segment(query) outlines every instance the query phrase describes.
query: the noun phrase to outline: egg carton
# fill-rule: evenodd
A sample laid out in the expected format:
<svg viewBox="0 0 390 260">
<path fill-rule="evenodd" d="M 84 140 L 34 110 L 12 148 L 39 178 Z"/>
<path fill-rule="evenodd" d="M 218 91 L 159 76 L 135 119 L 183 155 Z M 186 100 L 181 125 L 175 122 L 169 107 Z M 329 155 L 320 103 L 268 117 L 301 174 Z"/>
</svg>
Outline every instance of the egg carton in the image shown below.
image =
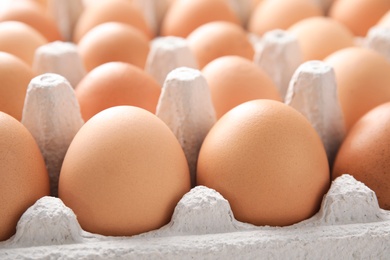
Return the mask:
<svg viewBox="0 0 390 260">
<path fill-rule="evenodd" d="M 256 259 L 260 258 L 269 259 L 390 259 L 390 212 L 379 208 L 375 193 L 366 186 L 349 175 L 345 174 L 333 181 L 330 189 L 323 199 L 320 210 L 313 217 L 293 225 L 284 227 L 256 226 L 238 221 L 234 217 L 228 202 L 217 192 L 204 186 L 194 187 L 180 200 L 176 207 L 170 223 L 157 230 L 129 237 L 121 237 L 103 236 L 85 231 L 81 228 L 73 211 L 64 205 L 60 199 L 50 196 L 43 197 L 27 210 L 18 222 L 16 234 L 8 240 L 0 243 L 0 259 Z"/>
</svg>

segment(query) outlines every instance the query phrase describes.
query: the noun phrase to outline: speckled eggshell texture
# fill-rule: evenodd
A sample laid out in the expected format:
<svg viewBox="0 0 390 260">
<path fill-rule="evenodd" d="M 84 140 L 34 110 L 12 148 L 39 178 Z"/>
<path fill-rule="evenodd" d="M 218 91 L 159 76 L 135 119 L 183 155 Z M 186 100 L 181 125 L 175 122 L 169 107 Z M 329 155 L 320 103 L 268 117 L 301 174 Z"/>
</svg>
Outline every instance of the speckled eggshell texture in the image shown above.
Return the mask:
<svg viewBox="0 0 390 260">
<path fill-rule="evenodd" d="M 59 198 L 74 211 L 82 228 L 87 231 L 104 235 L 119 236 L 129 236 L 160 228 L 169 222 L 175 207 L 184 194 L 190 190 L 190 176 L 187 162 L 183 151 L 178 141 L 166 124 L 153 114 L 141 108 L 129 106 L 117 106 L 100 112 L 88 121 L 76 135 L 69 148 L 64 160 L 60 175 L 59 186 Z"/>
<path fill-rule="evenodd" d="M 198 162 L 197 183 L 214 189 L 221 193 L 230 203 L 235 218 L 240 221 L 258 225 L 284 226 L 293 224 L 313 216 L 319 209 L 323 196 L 328 190 L 330 183 L 330 176 L 327 158 L 323 145 L 318 135 L 307 120 L 297 111 L 280 102 L 269 100 L 254 100 L 242 104 L 232 109 L 217 121 L 206 137 L 200 151 Z"/>
</svg>

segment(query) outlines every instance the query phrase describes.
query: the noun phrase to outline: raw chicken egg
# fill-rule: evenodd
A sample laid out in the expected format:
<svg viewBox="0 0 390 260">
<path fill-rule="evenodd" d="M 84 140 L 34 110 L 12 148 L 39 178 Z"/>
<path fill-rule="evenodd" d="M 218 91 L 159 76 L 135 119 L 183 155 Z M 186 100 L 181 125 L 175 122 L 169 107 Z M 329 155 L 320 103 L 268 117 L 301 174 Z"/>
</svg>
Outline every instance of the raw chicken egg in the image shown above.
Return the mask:
<svg viewBox="0 0 390 260">
<path fill-rule="evenodd" d="M 77 23 L 75 28 L 73 42 L 79 42 L 84 35 L 93 28 L 100 24 L 108 22 L 117 22 L 124 23 L 128 25 L 132 26 L 141 32 L 146 38 L 150 39 L 154 36 L 152 31 L 149 27 L 142 13 L 132 1 L 126 0 L 104 0 L 87 7 L 81 15 Z"/>
<path fill-rule="evenodd" d="M 3 52 L 0 52 L 0 111 L 7 113 L 15 118 L 20 121 L 22 117 L 22 113 L 27 89 L 29 83 L 34 76 L 32 69 L 23 61 L 17 57 L 11 54 Z"/>
<path fill-rule="evenodd" d="M 359 119 L 351 129 L 341 146 L 336 158 L 332 174 L 333 180 L 343 174 L 350 174 L 373 190 L 376 194 L 380 207 L 386 210 L 390 210 L 390 154 L 390 103 L 387 102 L 372 109 Z"/>
<path fill-rule="evenodd" d="M 298 38 L 298 42 L 301 48 L 305 61 L 312 60 L 321 60 L 336 51 L 341 49 L 354 46 L 354 36 L 350 30 L 342 24 L 330 18 L 324 17 L 313 17 L 304 19 L 296 23 L 287 30 Z"/>
<path fill-rule="evenodd" d="M 17 223 L 24 212 L 39 199 L 50 194 L 49 179 L 43 157 L 35 140 L 28 130 L 17 120 L 6 113 L 0 112 L 0 199 L 0 241 L 6 240 L 15 234 Z"/>
<path fill-rule="evenodd" d="M 276 86 L 270 77 L 258 66 L 249 60 L 238 56 L 223 56 L 212 61 L 203 68 L 202 73 L 206 79 L 210 89 L 212 99 L 215 109 L 217 118 L 219 118 L 228 111 L 234 107 L 249 100 L 260 99 L 270 99 L 282 101 L 282 99 Z"/>
<path fill-rule="evenodd" d="M 357 36 L 365 37 L 369 29 L 377 23 L 386 12 L 390 10 L 390 0 L 337 0 L 332 6 L 330 10 L 329 16 L 338 21 L 342 23 L 347 27 Z"/>
<path fill-rule="evenodd" d="M 41 5 L 33 1 L 29 0 L 19 0 L 17 1 L 8 1 L 8 4 L 0 8 L 0 22 L 5 21 L 17 21 L 22 22 L 30 26 L 35 29 L 45 37 L 49 42 L 53 41 L 62 40 L 62 37 L 59 30 L 53 17 L 50 16 Z"/>
<path fill-rule="evenodd" d="M 187 38 L 189 47 L 195 56 L 198 62 L 199 68 L 203 68 L 206 64 L 219 57 L 230 55 L 234 55 L 241 56 L 250 60 L 253 60 L 254 54 L 254 49 L 248 38 L 248 37 L 244 29 L 238 25 L 232 23 L 219 21 L 217 22 L 210 22 L 199 27 L 190 34 Z"/>
<path fill-rule="evenodd" d="M 240 221 L 258 225 L 284 226 L 293 224 L 313 216 L 319 209 L 323 196 L 328 190 L 330 183 L 330 175 L 327 157 L 323 144 L 316 131 L 305 117 L 294 109 L 281 102 L 263 99 L 246 102 L 232 109 L 219 119 L 207 135 L 201 147 L 198 160 L 197 171 L 197 184 L 206 186 L 216 190 L 229 202 L 235 218 Z"/>
<path fill-rule="evenodd" d="M 154 78 L 142 70 L 130 64 L 119 62 L 109 62 L 97 67 L 86 75 L 76 87 L 76 96 L 79 102 L 81 112 L 85 121 L 89 119 L 94 115 L 107 108 L 120 105 L 130 105 L 143 108 L 155 114 L 155 111 L 161 90 L 160 86 Z"/>
<path fill-rule="evenodd" d="M 98 66 L 111 61 L 120 61 L 130 63 L 143 69 L 145 67 L 146 61 L 149 51 L 149 40 L 137 29 L 127 24 L 115 22 L 109 22 L 98 25 L 88 32 L 81 40 L 78 45 L 79 52 L 84 62 L 85 68 L 89 71 Z"/>
<path fill-rule="evenodd" d="M 43 36 L 37 31 L 31 27 L 21 22 L 13 21 L 7 21 L 3 22 L 0 22 L 0 51 L 7 52 L 12 54 L 18 57 L 26 62 L 30 66 L 32 65 L 36 49 L 41 46 L 48 42 L 44 36 Z"/>
<path fill-rule="evenodd" d="M 347 131 L 351 128 L 358 119 L 373 108 L 383 103 L 390 101 L 390 64 L 385 58 L 375 51 L 363 48 L 355 47 L 351 47 L 336 52 L 326 58 L 325 62 L 333 67 L 335 72 L 338 89 L 338 93 L 346 124 Z"/>
<path fill-rule="evenodd" d="M 152 113 L 140 108 L 129 106 L 118 106 L 102 111 L 85 123 L 73 140 L 66 154 L 61 170 L 59 184 L 59 196 L 65 204 L 74 211 L 81 226 L 86 231 L 112 236 L 129 236 L 160 228 L 169 222 L 177 204 L 184 194 L 190 190 L 190 175 L 185 155 L 177 139 L 165 123 Z"/>
<path fill-rule="evenodd" d="M 215 21 L 223 21 L 230 22 L 237 25 L 240 25 L 240 21 L 234 12 L 230 7 L 226 0 L 176 0 L 171 5 L 164 17 L 161 27 L 161 34 L 164 36 L 177 36 L 185 38 L 193 31 L 200 26 L 207 23 Z"/>
<path fill-rule="evenodd" d="M 385 15 L 384 14 L 375 26 L 384 27 L 390 28 L 388 27 L 390 27 L 390 10 L 388 11 L 387 11 Z"/>
<path fill-rule="evenodd" d="M 277 29 L 285 30 L 295 23 L 306 18 L 317 16 L 322 16 L 323 12 L 318 6 L 311 1 L 307 0 L 266 0 L 257 5 L 255 9 L 251 15 L 248 26 L 248 30 L 259 35 L 262 35 L 267 32 L 272 30 Z"/>
</svg>

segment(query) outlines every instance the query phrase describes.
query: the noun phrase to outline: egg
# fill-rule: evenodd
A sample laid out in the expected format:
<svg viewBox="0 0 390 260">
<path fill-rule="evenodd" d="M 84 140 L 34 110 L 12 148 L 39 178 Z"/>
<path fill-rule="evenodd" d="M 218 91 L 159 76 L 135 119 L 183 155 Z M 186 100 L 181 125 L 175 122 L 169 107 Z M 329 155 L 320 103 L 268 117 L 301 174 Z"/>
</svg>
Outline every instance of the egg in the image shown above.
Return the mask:
<svg viewBox="0 0 390 260">
<path fill-rule="evenodd" d="M 120 105 L 130 105 L 143 108 L 153 113 L 155 113 L 159 97 L 161 92 L 161 88 L 157 81 L 144 71 L 130 64 L 119 62 L 109 62 L 97 67 L 86 75 L 76 87 L 76 96 L 80 106 L 80 110 L 84 120 L 88 120 L 94 115 L 107 108 Z"/>
<path fill-rule="evenodd" d="M 349 174 L 359 181 L 365 184 L 375 192 L 381 209 L 390 210 L 390 178 L 389 174 L 390 168 L 390 103 L 387 102 L 372 109 L 359 119 L 351 129 L 341 146 L 336 158 L 332 174 L 333 180 L 343 174 Z"/>
<path fill-rule="evenodd" d="M 305 117 L 297 111 L 283 103 L 272 100 L 252 100 L 244 103 L 232 109 L 219 119 L 207 135 L 201 147 L 198 160 L 197 171 L 197 184 L 206 186 L 216 190 L 229 202 L 235 218 L 240 221 L 257 225 L 284 226 L 293 224 L 313 216 L 319 210 L 322 199 L 330 184 L 330 173 L 325 150 L 320 138 L 317 133 Z"/>
<path fill-rule="evenodd" d="M 100 24 L 108 22 L 118 22 L 133 26 L 135 28 L 141 32 L 146 38 L 150 39 L 154 36 L 152 31 L 149 27 L 142 13 L 132 1 L 126 0 L 107 0 L 101 1 L 87 7 L 81 15 L 78 21 L 74 30 L 74 34 L 73 41 L 78 43 L 84 35 L 93 28 Z"/>
<path fill-rule="evenodd" d="M 206 64 L 219 57 L 229 55 L 236 55 L 252 60 L 254 56 L 254 49 L 244 29 L 238 25 L 227 22 L 218 21 L 216 22 L 211 22 L 203 25 L 194 30 L 187 38 L 189 47 L 197 60 L 199 68 L 203 68 Z"/>
<path fill-rule="evenodd" d="M 130 106 L 117 106 L 103 111 L 92 118 L 82 127 L 73 140 L 66 154 L 60 174 L 59 187 L 59 196 L 64 203 L 74 211 L 82 228 L 89 232 L 112 236 L 129 236 L 160 228 L 169 222 L 177 204 L 184 194 L 190 190 L 190 177 L 187 162 L 183 151 L 178 141 L 166 124 L 153 114 L 143 109 Z"/>
<path fill-rule="evenodd" d="M 30 26 L 35 29 L 45 37 L 49 42 L 63 40 L 59 30 L 53 17 L 49 15 L 42 6 L 34 1 L 28 0 L 19 0 L 17 1 L 9 1 L 9 4 L 0 9 L 0 22 L 5 21 L 17 21 L 22 22 Z"/>
<path fill-rule="evenodd" d="M 325 62 L 334 68 L 338 90 L 338 94 L 343 112 L 347 131 L 351 128 L 358 119 L 374 107 L 386 102 L 390 100 L 390 64 L 385 58 L 375 51 L 363 48 L 354 47 L 343 49 L 338 51 L 325 58 Z"/>
<path fill-rule="evenodd" d="M 17 223 L 24 212 L 39 199 L 50 194 L 49 185 L 49 179 L 43 157 L 35 140 L 26 128 L 17 120 L 4 112 L 0 112 L 0 159 L 1 157 L 0 170 L 0 241 L 6 240 L 15 234 Z"/>
<path fill-rule="evenodd" d="M 332 6 L 329 13 L 329 16 L 338 21 L 342 23 L 346 26 L 357 36 L 365 37 L 369 29 L 377 23 L 386 12 L 390 10 L 390 1 L 386 0 L 336 0 Z"/>
<path fill-rule="evenodd" d="M 27 89 L 29 83 L 34 76 L 32 69 L 23 61 L 17 57 L 11 54 L 4 52 L 0 52 L 0 111 L 4 112 L 15 118 L 20 121 L 22 117 L 22 113 Z"/>
<path fill-rule="evenodd" d="M 267 32 L 272 30 L 277 29 L 285 30 L 295 23 L 306 18 L 317 16 L 322 16 L 323 12 L 313 1 L 303 0 L 271 0 L 273 1 L 266 0 L 268 1 L 263 1 L 259 4 L 255 8 L 251 15 L 248 26 L 248 30 L 259 35 L 262 35 Z"/>
<path fill-rule="evenodd" d="M 381 18 L 376 25 L 373 26 L 376 26 L 389 28 L 390 26 L 390 10 L 386 12 Z"/>
<path fill-rule="evenodd" d="M 138 30 L 131 26 L 126 24 L 115 22 L 109 22 L 98 25 L 88 32 L 80 41 L 78 45 L 78 49 L 81 57 L 83 60 L 86 70 L 89 71 L 98 66 L 111 61 L 121 61 L 130 63 L 143 69 L 145 67 L 146 61 L 149 51 L 149 40 Z"/>
<path fill-rule="evenodd" d="M 313 17 L 304 19 L 294 24 L 288 28 L 288 31 L 297 37 L 305 61 L 314 60 L 322 60 L 327 56 L 338 50 L 345 48 L 354 46 L 354 37 L 352 32 L 342 24 L 328 17 Z"/>
<path fill-rule="evenodd" d="M 31 27 L 21 22 L 13 21 L 6 21 L 4 22 L 0 22 L 0 51 L 7 52 L 16 56 L 25 61 L 30 66 L 32 66 L 33 61 L 36 48 L 48 43 L 47 42 L 46 38 L 37 31 Z"/>
<path fill-rule="evenodd" d="M 219 118 L 228 111 L 234 107 L 249 100 L 260 99 L 270 99 L 282 101 L 282 99 L 276 86 L 271 78 L 258 66 L 253 62 L 239 56 L 224 56 L 214 60 L 209 63 L 202 69 L 202 73 L 206 79 L 210 89 L 211 95 L 217 118 Z"/>
<path fill-rule="evenodd" d="M 240 20 L 230 7 L 226 0 L 175 0 L 171 5 L 164 17 L 161 27 L 161 36 L 177 36 L 185 38 L 193 31 L 200 26 L 207 23 L 215 21 L 223 21 L 232 23 L 240 26 Z"/>
</svg>

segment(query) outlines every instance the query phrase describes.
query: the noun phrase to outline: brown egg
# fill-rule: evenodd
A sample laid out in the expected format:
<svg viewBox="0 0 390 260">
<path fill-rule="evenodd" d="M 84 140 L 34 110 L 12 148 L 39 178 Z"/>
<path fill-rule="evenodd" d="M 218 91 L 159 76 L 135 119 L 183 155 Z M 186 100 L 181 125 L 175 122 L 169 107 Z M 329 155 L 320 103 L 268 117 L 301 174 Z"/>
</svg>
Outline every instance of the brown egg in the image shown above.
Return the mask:
<svg viewBox="0 0 390 260">
<path fill-rule="evenodd" d="M 44 37 L 37 31 L 31 27 L 21 22 L 13 21 L 7 21 L 5 22 L 0 22 L 0 51 L 7 52 L 16 56 L 23 60 L 31 66 L 34 58 L 35 50 L 39 47 L 47 43 L 46 37 Z"/>
<path fill-rule="evenodd" d="M 346 26 L 357 36 L 365 36 L 370 28 L 376 24 L 386 12 L 390 10 L 390 1 L 386 0 L 337 0 L 332 6 L 330 10 L 329 16 L 338 21 L 342 23 Z"/>
<path fill-rule="evenodd" d="M 161 92 L 161 88 L 157 81 L 144 71 L 130 64 L 119 62 L 110 62 L 97 67 L 86 75 L 76 87 L 76 96 L 79 102 L 81 112 L 84 120 L 86 121 L 99 112 L 107 108 L 120 105 L 130 105 L 140 107 L 154 113 L 156 109 L 158 100 Z"/>
<path fill-rule="evenodd" d="M 280 29 L 285 30 L 295 23 L 306 18 L 317 16 L 322 16 L 323 12 L 313 1 L 303 0 L 273 0 L 271 1 L 263 1 L 257 5 L 250 18 L 248 26 L 248 30 L 259 35 L 262 35 L 266 32 L 276 29 Z"/>
<path fill-rule="evenodd" d="M 203 68 L 206 64 L 219 57 L 230 55 L 236 55 L 252 60 L 254 56 L 254 49 L 247 36 L 246 32 L 239 26 L 232 23 L 218 21 L 220 22 L 210 22 L 199 27 L 190 34 L 187 38 L 189 47 L 195 56 L 198 62 L 199 68 Z"/>
<path fill-rule="evenodd" d="M 300 21 L 290 27 L 288 31 L 297 36 L 299 45 L 300 45 L 305 61 L 314 60 L 322 60 L 327 56 L 338 50 L 349 47 L 354 46 L 354 37 L 347 27 L 340 23 L 332 19 L 324 17 L 312 17 Z"/>
<path fill-rule="evenodd" d="M 276 86 L 270 77 L 257 65 L 247 59 L 237 56 L 223 56 L 212 61 L 203 68 L 202 73 L 206 79 L 211 91 L 211 95 L 217 118 L 219 118 L 228 111 L 234 107 L 244 102 L 256 99 L 271 99 L 279 101 L 283 101 Z"/>
<path fill-rule="evenodd" d="M 338 93 L 346 124 L 347 132 L 359 118 L 373 108 L 383 103 L 390 101 L 390 63 L 377 52 L 367 49 L 355 47 L 351 47 L 336 52 L 326 58 L 325 62 L 332 66 L 335 72 L 338 89 Z"/>
<path fill-rule="evenodd" d="M 11 54 L 3 52 L 0 52 L 0 111 L 7 113 L 15 118 L 20 121 L 22 117 L 22 113 L 27 89 L 29 83 L 34 76 L 32 69 L 23 61 L 17 57 Z"/>
<path fill-rule="evenodd" d="M 17 1 L 13 1 L 8 4 L 4 7 L 0 9 L 0 22 L 5 21 L 17 21 L 22 22 L 30 26 L 35 29 L 45 37 L 49 42 L 53 41 L 62 40 L 62 37 L 59 30 L 53 17 L 49 16 L 48 14 L 42 6 L 34 1 L 28 0 L 19 0 Z"/>
<path fill-rule="evenodd" d="M 0 112 L 0 159 L 1 157 L 0 169 L 0 241 L 8 240 L 16 231 L 16 225 L 23 213 L 40 198 L 49 195 L 49 179 L 43 157 L 35 140 L 27 129 L 17 120 L 6 113 Z"/>
<path fill-rule="evenodd" d="M 241 22 L 229 5 L 226 0 L 177 0 L 172 3 L 165 16 L 162 22 L 161 29 L 161 35 L 166 36 L 177 36 L 185 38 L 193 31 L 200 26 L 207 23 L 215 21 L 223 21 L 230 22 L 239 26 Z"/>
<path fill-rule="evenodd" d="M 330 184 L 330 174 L 325 149 L 317 133 L 305 117 L 294 109 L 281 102 L 263 99 L 246 102 L 232 109 L 217 121 L 204 140 L 199 155 L 197 169 L 197 183 L 214 189 L 227 199 L 237 220 L 258 225 L 285 226 L 296 223 L 312 216 L 319 210 L 323 195 L 327 192 Z"/>
<path fill-rule="evenodd" d="M 113 61 L 120 61 L 129 63 L 143 69 L 144 68 L 149 50 L 149 40 L 140 32 L 132 26 L 116 22 L 110 22 L 108 23 L 100 24 L 88 32 L 81 40 L 78 45 L 79 52 L 84 62 L 85 68 L 89 71 L 102 64 Z"/>
<path fill-rule="evenodd" d="M 153 114 L 143 109 L 129 106 L 119 106 L 102 111 L 87 122 L 76 135 L 69 148 L 64 160 L 60 175 L 59 186 L 59 196 L 67 206 L 74 211 L 82 228 L 87 231 L 104 235 L 129 236 L 160 228 L 169 222 L 177 204 L 184 194 L 190 190 L 190 177 L 187 162 L 183 151 L 178 141 L 166 124 Z"/>
<path fill-rule="evenodd" d="M 348 134 L 341 146 L 336 158 L 332 175 L 333 179 L 343 174 L 350 174 L 360 181 L 364 183 L 376 193 L 380 207 L 386 210 L 390 210 L 390 177 L 389 173 L 390 169 L 390 103 L 387 102 L 372 109 L 357 121 Z"/>
<path fill-rule="evenodd" d="M 153 38 L 153 33 L 147 24 L 146 20 L 141 12 L 133 2 L 128 0 L 107 0 L 101 1 L 87 7 L 82 14 L 79 19 L 75 28 L 73 41 L 78 43 L 84 35 L 93 28 L 100 24 L 108 22 L 119 22 L 124 23 L 138 29 L 142 33 L 149 39 Z"/>
</svg>

